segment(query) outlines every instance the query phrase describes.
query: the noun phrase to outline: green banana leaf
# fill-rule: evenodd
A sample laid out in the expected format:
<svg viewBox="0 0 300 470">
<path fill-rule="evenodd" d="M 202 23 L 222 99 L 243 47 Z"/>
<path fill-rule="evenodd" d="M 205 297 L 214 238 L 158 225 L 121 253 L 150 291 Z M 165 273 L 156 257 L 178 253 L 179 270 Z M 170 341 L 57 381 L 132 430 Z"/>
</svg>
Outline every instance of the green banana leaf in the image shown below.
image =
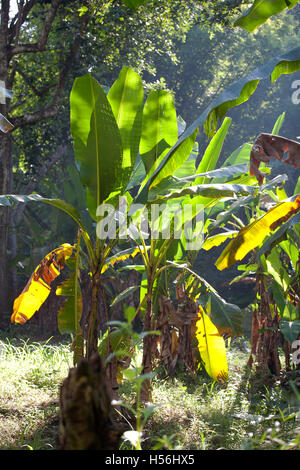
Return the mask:
<svg viewBox="0 0 300 470">
<path fill-rule="evenodd" d="M 111 307 L 122 301 L 123 303 L 124 299 L 125 299 L 138 289 L 141 287 L 139 286 L 130 286 L 116 296 L 111 303 Z"/>
<path fill-rule="evenodd" d="M 247 173 L 248 168 L 248 164 L 238 164 L 232 166 L 224 167 L 210 171 L 202 173 L 198 173 L 194 175 L 183 177 L 176 177 L 176 181 L 181 181 L 190 184 L 193 182 L 195 185 L 200 183 L 196 183 L 196 179 L 201 176 L 203 176 L 207 179 L 230 178 L 234 177 L 239 174 L 243 173 Z"/>
<path fill-rule="evenodd" d="M 181 142 L 172 156 L 172 158 L 165 161 L 165 157 L 161 160 L 159 158 L 159 163 L 157 168 L 160 168 L 159 174 L 154 178 L 153 177 L 157 172 L 156 166 L 151 168 L 150 173 L 146 175 L 146 177 L 141 185 L 140 191 L 135 199 L 135 202 L 144 204 L 147 202 L 149 190 L 160 183 L 164 179 L 171 175 L 173 175 L 178 168 L 188 159 L 194 147 L 198 129 L 195 129 L 194 132 Z M 163 160 L 166 162 L 162 165 Z"/>
<path fill-rule="evenodd" d="M 231 122 L 231 118 L 225 118 L 222 125 L 213 137 L 210 142 L 197 168 L 196 172 L 199 173 L 208 172 L 214 170 L 215 168 L 221 152 L 225 138 L 228 132 Z M 205 183 L 207 178 L 200 176 L 195 181 L 196 185 Z"/>
<path fill-rule="evenodd" d="M 143 100 L 144 94 L 142 80 L 139 74 L 129 68 L 124 66 L 121 71 L 118 78 L 109 90 L 107 97 L 110 104 L 121 135 L 123 151 L 122 167 L 128 174 L 131 173 L 135 163 L 140 140 L 142 124 Z"/>
<path fill-rule="evenodd" d="M 274 247 L 265 259 L 266 271 L 277 283 L 283 287 L 284 291 L 286 291 L 288 287 L 289 283 L 289 276 L 283 266 L 280 258 L 280 254 L 276 247 Z"/>
<path fill-rule="evenodd" d="M 71 116 L 71 132 L 74 142 L 75 159 L 78 167 L 82 184 L 87 187 L 96 202 L 97 207 L 113 192 L 119 189 L 122 190 L 126 185 L 124 179 L 124 174 L 122 166 L 123 161 L 122 142 L 121 136 L 110 104 L 104 91 L 95 79 L 89 73 L 76 79 L 72 89 L 70 98 Z"/>
<path fill-rule="evenodd" d="M 223 165 L 223 167 L 228 167 L 232 165 L 243 164 L 248 164 L 249 167 L 251 148 L 252 150 L 252 145 L 248 143 L 245 143 L 234 151 L 232 153 L 225 161 Z"/>
<path fill-rule="evenodd" d="M 290 343 L 291 343 L 297 339 L 300 333 L 300 320 L 290 321 L 285 320 L 281 320 L 279 326 L 280 330 L 282 333 L 285 339 Z"/>
<path fill-rule="evenodd" d="M 298 3 L 298 0 L 255 0 L 251 8 L 243 15 L 234 22 L 234 26 L 239 26 L 250 32 L 254 31 L 258 27 L 267 21 L 270 17 L 279 13 L 288 8 L 290 9 Z"/>
<path fill-rule="evenodd" d="M 169 176 L 160 181 L 157 185 L 150 189 L 148 196 L 148 201 L 152 201 L 158 198 L 161 198 L 167 195 L 172 191 L 180 191 L 190 187 L 194 187 L 196 185 L 195 181 L 200 176 L 204 176 L 206 180 L 212 180 L 211 184 L 216 183 L 218 179 L 225 180 L 228 184 L 233 183 L 245 182 L 249 187 L 248 183 L 258 183 L 255 177 L 248 178 L 247 165 L 243 164 L 219 169 L 197 174 L 192 174 L 195 172 L 195 168 L 190 167 L 189 176 L 183 177 Z M 187 165 L 181 174 L 186 174 L 187 169 Z M 192 165 L 195 162 L 191 161 Z M 209 184 L 205 185 L 209 187 Z M 184 163 L 189 163 L 188 161 Z"/>
<path fill-rule="evenodd" d="M 158 178 L 166 163 L 172 159 L 179 146 L 200 127 L 204 126 L 208 136 L 214 135 L 218 121 L 222 121 L 228 110 L 245 102 L 255 91 L 260 81 L 270 79 L 272 83 L 276 80 L 283 74 L 288 74 L 293 73 L 300 69 L 300 46 L 271 59 L 265 64 L 256 68 L 226 89 L 217 97 L 212 102 L 201 114 L 183 133 L 172 148 L 168 152 L 164 157 L 140 192 L 137 198 L 139 203 L 147 201 L 147 194 L 150 186 L 155 184 L 156 179 Z"/>
<path fill-rule="evenodd" d="M 196 166 L 196 161 L 198 156 L 199 150 L 199 146 L 198 142 L 195 142 L 193 149 L 187 160 L 172 174 L 176 178 L 184 178 L 195 174 Z"/>
<path fill-rule="evenodd" d="M 79 235 L 77 242 L 77 247 L 75 255 L 66 262 L 71 269 L 70 277 L 57 287 L 56 291 L 56 295 L 62 296 L 66 297 L 65 301 L 58 313 L 58 328 L 61 334 L 71 333 L 75 333 L 73 345 L 74 354 L 73 361 L 75 366 L 84 355 L 84 345 L 83 334 L 80 322 L 82 314 L 82 297 L 80 285 L 78 280 L 79 272 L 79 261 L 80 239 Z"/>
<path fill-rule="evenodd" d="M 216 198 L 231 197 L 238 194 L 245 195 L 251 194 L 255 194 L 259 189 L 255 186 L 239 185 L 235 184 L 226 183 L 222 184 L 203 184 L 186 187 L 182 189 L 173 191 L 166 195 L 161 197 L 161 199 L 166 200 L 170 198 L 180 198 L 186 195 L 193 196 L 197 196 L 199 195 L 205 198 Z"/>
<path fill-rule="evenodd" d="M 106 331 L 100 340 L 98 348 L 99 353 L 105 360 L 110 346 L 112 353 L 118 358 L 123 358 L 130 357 L 132 348 L 131 343 L 131 339 L 130 332 L 123 329 L 115 329 L 110 332 Z"/>
<path fill-rule="evenodd" d="M 151 171 L 152 167 L 156 164 L 158 159 L 163 157 L 176 142 L 178 136 L 177 117 L 172 95 L 164 90 L 152 90 L 148 96 L 144 106 L 142 128 L 139 152 L 147 173 Z"/>
<path fill-rule="evenodd" d="M 285 112 L 283 112 L 277 119 L 273 127 L 271 134 L 274 135 L 279 135 L 280 130 L 283 124 L 284 124 L 285 118 Z"/>
</svg>

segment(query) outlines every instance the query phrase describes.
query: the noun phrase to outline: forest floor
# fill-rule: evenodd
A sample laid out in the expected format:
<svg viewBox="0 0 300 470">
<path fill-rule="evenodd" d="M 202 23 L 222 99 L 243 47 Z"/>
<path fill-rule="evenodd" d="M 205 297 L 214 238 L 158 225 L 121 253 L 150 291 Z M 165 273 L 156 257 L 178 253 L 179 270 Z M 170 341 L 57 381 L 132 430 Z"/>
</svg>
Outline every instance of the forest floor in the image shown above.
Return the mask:
<svg viewBox="0 0 300 470">
<path fill-rule="evenodd" d="M 227 350 L 229 370 L 229 381 L 225 385 L 214 383 L 203 370 L 193 376 L 185 368 L 178 368 L 175 378 L 171 379 L 166 377 L 161 367 L 153 380 L 153 402 L 155 406 L 149 409 L 150 413 L 143 430 L 142 449 L 182 449 L 186 450 L 247 449 L 300 449 L 300 407 L 291 385 L 300 379 L 300 371 L 295 371 L 276 379 L 267 379 L 258 372 L 247 370 L 246 366 L 249 355 L 249 344 L 246 339 L 239 338 L 232 341 Z M 48 340 L 41 340 L 28 339 L 28 331 L 11 328 L 8 332 L 0 332 L 0 450 L 14 449 L 43 450 L 57 449 L 57 442 L 59 418 L 59 394 L 60 386 L 72 364 L 72 357 L 69 340 L 54 337 Z M 120 399 L 125 403 L 136 404 L 136 393 L 127 381 L 119 390 Z M 122 441 L 121 450 L 132 449 L 128 441 Z"/>
</svg>

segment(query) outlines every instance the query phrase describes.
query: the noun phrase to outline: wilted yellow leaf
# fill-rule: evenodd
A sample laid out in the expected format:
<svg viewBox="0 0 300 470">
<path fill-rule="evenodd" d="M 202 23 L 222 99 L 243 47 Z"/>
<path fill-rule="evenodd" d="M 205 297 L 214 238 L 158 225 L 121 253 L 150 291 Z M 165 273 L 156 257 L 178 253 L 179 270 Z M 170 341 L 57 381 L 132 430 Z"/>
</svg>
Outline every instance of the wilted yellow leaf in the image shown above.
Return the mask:
<svg viewBox="0 0 300 470">
<path fill-rule="evenodd" d="M 227 246 L 221 254 L 215 264 L 220 271 L 233 265 L 236 261 L 241 260 L 253 249 L 260 245 L 267 235 L 289 219 L 291 216 L 296 214 L 300 209 L 300 195 L 290 200 L 282 201 L 272 208 L 262 216 L 240 230 L 238 234 Z"/>
<path fill-rule="evenodd" d="M 14 302 L 13 309 L 13 313 L 11 317 L 11 322 L 14 323 L 24 324 L 28 320 L 36 313 L 47 298 L 51 289 L 51 283 L 60 273 L 64 266 L 65 262 L 72 254 L 74 246 L 67 244 L 63 244 L 45 256 L 41 263 L 37 267 L 20 295 Z"/>
<path fill-rule="evenodd" d="M 225 343 L 223 338 L 216 327 L 212 322 L 207 314 L 200 308 L 198 313 L 199 319 L 196 323 L 196 336 L 198 343 L 198 347 L 201 358 L 202 359 L 206 370 L 209 376 L 215 380 L 221 382 L 225 382 L 228 377 L 228 367 L 227 363 Z"/>
<path fill-rule="evenodd" d="M 139 248 L 136 248 L 132 253 L 128 253 L 121 255 L 116 254 L 115 256 L 110 258 L 104 266 L 102 267 L 101 274 L 105 272 L 110 266 L 112 266 L 118 262 L 127 260 L 128 259 L 131 257 L 134 258 L 137 254 L 141 253 L 140 252 Z"/>
</svg>

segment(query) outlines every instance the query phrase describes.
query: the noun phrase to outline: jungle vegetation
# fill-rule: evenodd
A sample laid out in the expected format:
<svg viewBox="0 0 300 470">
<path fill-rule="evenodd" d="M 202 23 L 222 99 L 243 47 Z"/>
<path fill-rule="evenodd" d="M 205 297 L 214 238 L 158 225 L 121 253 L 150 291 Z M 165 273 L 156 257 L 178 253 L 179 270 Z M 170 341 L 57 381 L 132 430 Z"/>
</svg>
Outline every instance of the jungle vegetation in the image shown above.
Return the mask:
<svg viewBox="0 0 300 470">
<path fill-rule="evenodd" d="M 217 448 L 299 448 L 299 345 L 300 149 L 298 124 L 300 47 L 297 37 L 300 9 L 298 1 L 158 1 L 19 1 L 11 13 L 12 1 L 1 1 L 0 52 L 1 107 L 0 226 L 0 295 L 1 329 L 17 335 L 37 327 L 43 335 L 62 334 L 62 342 L 72 338 L 65 375 L 59 389 L 59 449 L 97 449 L 158 448 Z M 210 439 L 204 407 L 197 408 L 199 427 L 196 447 L 181 436 L 152 435 L 162 415 L 156 414 L 156 399 L 165 385 L 206 394 L 213 408 L 213 400 L 224 400 L 224 412 L 216 418 L 230 425 L 230 416 L 259 426 L 259 439 L 246 427 L 243 441 L 232 432 L 228 438 Z M 280 404 L 259 409 L 261 388 L 277 395 Z M 4 358 L 11 357 L 13 348 L 7 337 L 1 348 Z M 244 348 L 243 367 L 234 365 L 240 347 Z M 229 398 L 235 386 L 239 387 L 238 404 Z M 187 421 L 193 404 L 187 403 Z M 266 428 L 270 419 L 275 422 L 274 428 Z M 236 367 L 244 377 L 237 380 Z M 91 402 L 84 399 L 92 389 Z M 212 420 L 213 434 L 218 423 Z"/>
</svg>

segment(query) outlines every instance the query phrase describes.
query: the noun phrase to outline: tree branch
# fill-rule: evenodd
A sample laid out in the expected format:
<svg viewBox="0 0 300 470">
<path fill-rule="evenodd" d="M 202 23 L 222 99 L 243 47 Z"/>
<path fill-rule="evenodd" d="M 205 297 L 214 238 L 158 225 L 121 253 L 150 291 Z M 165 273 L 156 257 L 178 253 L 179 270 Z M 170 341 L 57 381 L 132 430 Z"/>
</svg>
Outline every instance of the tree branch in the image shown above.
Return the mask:
<svg viewBox="0 0 300 470">
<path fill-rule="evenodd" d="M 80 32 L 76 36 L 74 40 L 70 50 L 65 60 L 64 66 L 62 68 L 60 72 L 58 81 L 56 91 L 51 103 L 47 106 L 31 114 L 25 114 L 21 116 L 11 119 L 15 129 L 22 126 L 33 124 L 41 120 L 50 118 L 56 115 L 59 109 L 59 103 L 61 99 L 64 89 L 68 75 L 71 69 L 74 58 L 76 57 L 79 49 L 81 37 L 81 31 L 85 28 L 88 23 L 90 19 L 90 15 L 84 15 L 81 19 L 81 25 Z"/>
<path fill-rule="evenodd" d="M 14 56 L 18 54 L 25 53 L 39 52 L 45 50 L 49 34 L 58 9 L 62 2 L 62 0 L 52 0 L 51 5 L 49 9 L 45 18 L 38 42 L 30 44 L 17 44 L 13 47 L 10 48 L 9 53 L 9 57 L 10 59 Z"/>
<path fill-rule="evenodd" d="M 63 93 L 67 77 L 71 69 L 72 62 L 78 51 L 80 43 L 80 37 L 79 34 L 76 38 L 66 59 L 64 66 L 60 72 L 56 91 L 51 103 L 51 104 L 31 114 L 25 114 L 15 118 L 11 120 L 13 124 L 15 129 L 22 126 L 33 124 L 41 120 L 50 118 L 54 116 L 58 113 L 59 107 L 59 103 Z"/>
<path fill-rule="evenodd" d="M 28 76 L 25 72 L 21 70 L 19 66 L 17 64 L 16 68 L 16 72 L 22 77 L 24 81 L 31 89 L 36 96 L 40 97 L 44 94 L 46 93 L 52 88 L 56 86 L 56 83 L 51 83 L 40 89 L 38 89 L 33 85 L 31 77 Z"/>
<path fill-rule="evenodd" d="M 11 21 L 10 23 L 9 30 L 8 43 L 11 44 L 17 34 L 17 30 L 19 30 L 26 20 L 29 13 L 38 0 L 29 0 L 23 7 L 21 16 L 20 14 L 20 8 L 18 12 Z"/>
</svg>

